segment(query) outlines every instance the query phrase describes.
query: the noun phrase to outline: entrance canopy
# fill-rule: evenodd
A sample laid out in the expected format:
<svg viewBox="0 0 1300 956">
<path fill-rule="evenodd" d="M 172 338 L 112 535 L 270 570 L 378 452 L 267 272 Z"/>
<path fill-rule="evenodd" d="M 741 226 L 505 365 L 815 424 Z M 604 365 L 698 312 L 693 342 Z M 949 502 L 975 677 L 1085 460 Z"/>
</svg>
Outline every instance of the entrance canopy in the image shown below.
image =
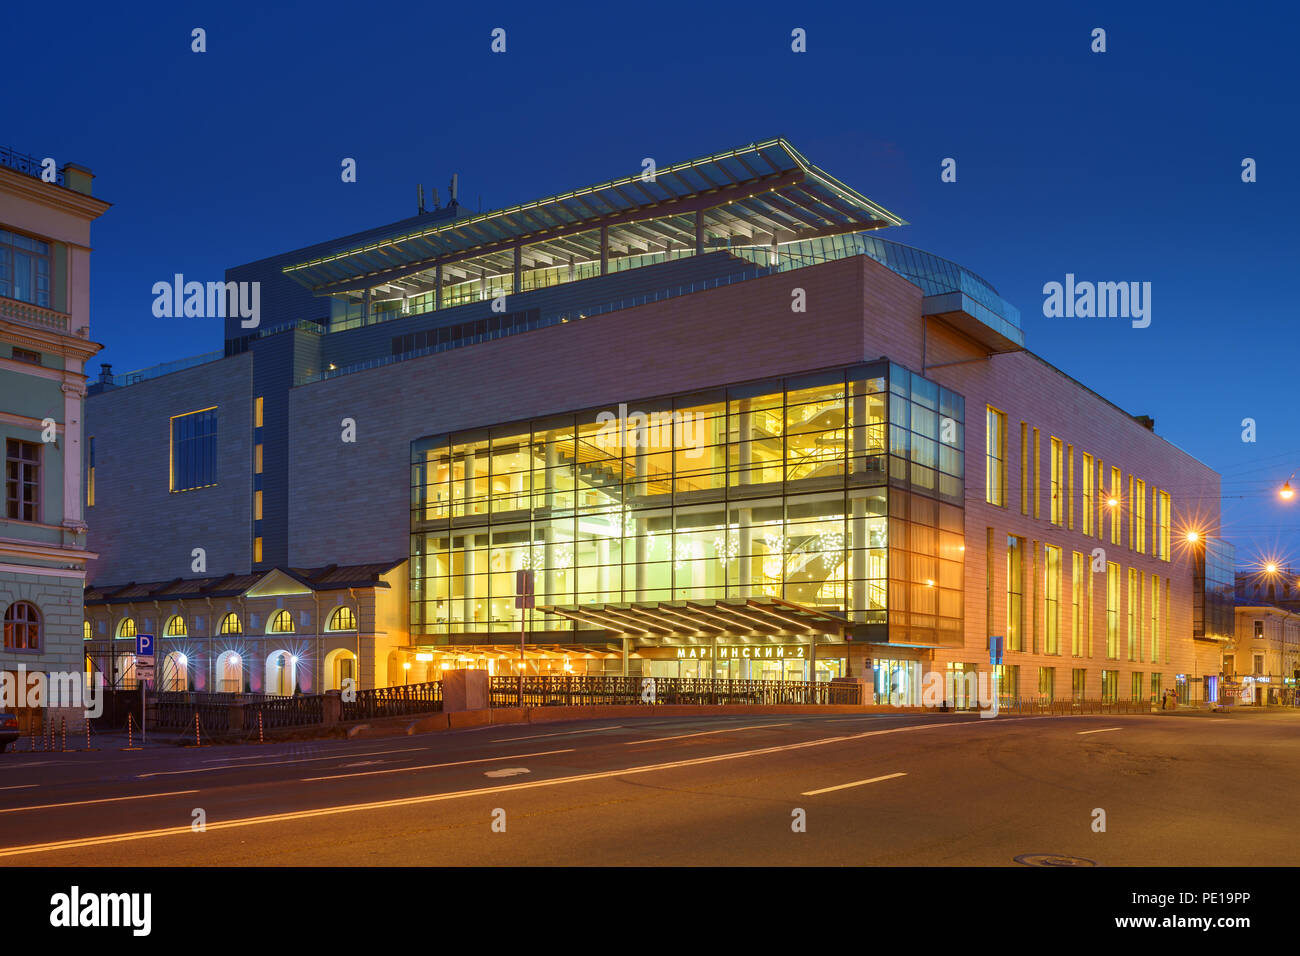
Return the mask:
<svg viewBox="0 0 1300 956">
<path fill-rule="evenodd" d="M 652 642 L 656 639 L 711 637 L 812 637 L 829 634 L 841 638 L 853 627 L 848 620 L 837 614 L 772 597 L 751 597 L 706 600 L 539 606 L 538 610 L 563 617 L 625 637 L 636 637 L 639 643 Z"/>
</svg>

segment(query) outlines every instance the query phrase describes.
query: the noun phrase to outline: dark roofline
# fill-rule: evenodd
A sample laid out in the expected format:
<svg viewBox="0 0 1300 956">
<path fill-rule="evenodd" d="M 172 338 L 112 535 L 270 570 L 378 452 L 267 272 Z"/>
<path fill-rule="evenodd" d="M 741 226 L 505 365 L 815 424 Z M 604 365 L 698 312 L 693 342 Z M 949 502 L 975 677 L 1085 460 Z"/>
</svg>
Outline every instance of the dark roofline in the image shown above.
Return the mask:
<svg viewBox="0 0 1300 956">
<path fill-rule="evenodd" d="M 237 596 L 243 594 L 273 571 L 279 571 L 313 591 L 332 591 L 358 587 L 389 588 L 380 578 L 408 559 L 401 558 L 390 562 L 372 562 L 368 564 L 340 566 L 336 563 L 316 568 L 306 569 L 275 566 L 263 572 L 251 572 L 247 575 L 230 573 L 190 590 L 180 589 L 164 595 L 163 591 L 187 580 L 196 583 L 210 580 L 206 578 L 177 578 L 164 582 L 130 582 L 124 585 L 87 585 L 83 593 L 101 592 L 102 597 L 85 599 L 86 604 L 100 605 L 142 603 L 165 600 L 179 600 Z M 330 582 L 321 582 L 320 578 L 340 570 L 348 571 L 356 569 L 356 577 Z M 252 584 L 243 588 L 221 588 L 224 584 L 245 577 L 253 578 Z M 123 592 L 138 587 L 148 588 L 146 593 L 129 597 L 119 597 Z M 361 573 L 362 568 L 372 569 L 367 577 Z"/>
</svg>

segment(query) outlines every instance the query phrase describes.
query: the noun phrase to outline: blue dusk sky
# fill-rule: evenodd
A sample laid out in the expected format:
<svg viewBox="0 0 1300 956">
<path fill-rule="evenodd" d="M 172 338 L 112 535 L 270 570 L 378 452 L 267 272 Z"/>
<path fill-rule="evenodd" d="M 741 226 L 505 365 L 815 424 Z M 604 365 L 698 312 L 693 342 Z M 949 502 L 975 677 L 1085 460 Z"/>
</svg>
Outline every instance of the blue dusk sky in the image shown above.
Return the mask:
<svg viewBox="0 0 1300 956">
<path fill-rule="evenodd" d="M 780 135 L 820 166 L 911 223 L 881 234 L 968 265 L 1021 310 L 1028 347 L 1131 413 L 1152 415 L 1159 433 L 1223 474 L 1224 535 L 1237 546 L 1239 567 L 1274 558 L 1300 565 L 1300 496 L 1285 506 L 1275 491 L 1300 465 L 1295 343 L 1300 155 L 1294 45 L 1300 15 L 1291 5 L 1096 4 L 437 4 L 425 2 L 139 2 L 126 5 L 71 0 L 56 6 L 8 3 L 0 17 L 9 90 L 0 107 L 0 146 L 91 167 L 97 195 L 115 204 L 93 227 L 92 335 L 117 373 L 222 347 L 220 319 L 155 319 L 151 286 L 178 273 L 202 281 L 221 277 L 224 268 L 413 215 L 420 181 L 441 191 L 458 171 L 462 205 L 491 209 L 636 172 L 645 156 L 662 165 Z M 1136 329 L 1125 319 L 1043 317 L 1043 286 L 1069 273 L 1081 280 L 1151 282 L 1151 325 Z M 358 182 L 341 182 L 342 158 L 357 159 Z M 194 27 L 206 29 L 207 53 L 190 52 Z M 507 53 L 489 51 L 495 27 L 506 29 Z M 956 159 L 957 182 L 941 182 L 941 162 Z M 790 50 L 794 28 L 806 30 L 807 53 Z M 1091 52 L 1093 29 L 1106 30 L 1106 53 Z M 1241 181 L 1246 157 L 1257 162 L 1257 182 Z M 1246 417 L 1256 422 L 1256 442 L 1241 440 Z"/>
</svg>

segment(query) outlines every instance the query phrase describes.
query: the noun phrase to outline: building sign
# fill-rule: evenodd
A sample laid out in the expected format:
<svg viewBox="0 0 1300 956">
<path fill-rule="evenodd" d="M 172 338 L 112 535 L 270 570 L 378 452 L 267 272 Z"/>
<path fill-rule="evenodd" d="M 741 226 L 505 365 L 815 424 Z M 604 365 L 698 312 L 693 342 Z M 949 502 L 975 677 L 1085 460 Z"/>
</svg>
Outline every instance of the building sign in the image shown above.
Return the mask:
<svg viewBox="0 0 1300 956">
<path fill-rule="evenodd" d="M 806 646 L 801 644 L 787 645 L 772 645 L 719 645 L 716 650 L 718 659 L 788 659 L 801 660 L 805 658 Z M 707 646 L 697 647 L 677 647 L 677 659 L 709 659 L 712 649 Z"/>
</svg>

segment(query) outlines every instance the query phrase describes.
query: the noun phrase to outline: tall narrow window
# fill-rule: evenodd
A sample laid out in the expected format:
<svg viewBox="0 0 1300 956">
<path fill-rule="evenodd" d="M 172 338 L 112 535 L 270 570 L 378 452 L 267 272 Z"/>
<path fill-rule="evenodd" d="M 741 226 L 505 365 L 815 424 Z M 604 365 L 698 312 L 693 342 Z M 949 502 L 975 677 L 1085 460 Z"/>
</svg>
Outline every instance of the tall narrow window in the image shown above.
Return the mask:
<svg viewBox="0 0 1300 956">
<path fill-rule="evenodd" d="M 1052 524 L 1060 526 L 1064 524 L 1064 494 L 1063 490 L 1064 472 L 1063 445 L 1057 437 L 1050 437 L 1050 520 Z"/>
<path fill-rule="evenodd" d="M 1072 645 L 1072 656 L 1081 657 L 1083 653 L 1083 619 L 1082 612 L 1084 589 L 1084 577 L 1086 570 L 1084 555 L 1076 550 L 1073 554 L 1072 575 L 1072 614 L 1071 623 Z"/>
<path fill-rule="evenodd" d="M 259 563 L 262 561 L 263 541 L 261 537 L 254 537 L 253 546 L 253 563 Z"/>
<path fill-rule="evenodd" d="M 1165 662 L 1167 664 L 1171 663 L 1170 658 L 1169 625 L 1170 627 L 1170 580 L 1167 576 L 1164 580 L 1164 599 L 1162 621 L 1162 643 L 1164 648 Z"/>
<path fill-rule="evenodd" d="M 1032 482 L 1031 465 L 1029 446 L 1029 426 L 1023 420 L 1020 425 L 1021 435 L 1021 465 L 1020 469 L 1021 487 L 1021 509 L 1023 515 L 1029 515 L 1029 505 L 1030 487 Z"/>
<path fill-rule="evenodd" d="M 253 516 L 254 520 L 261 520 L 263 517 L 263 493 L 260 489 L 254 492 L 254 501 Z"/>
<path fill-rule="evenodd" d="M 213 407 L 171 418 L 170 488 L 174 493 L 216 485 L 217 480 L 217 409 Z"/>
<path fill-rule="evenodd" d="M 263 474 L 263 445 L 259 443 L 254 446 L 254 474 Z"/>
<path fill-rule="evenodd" d="M 1035 427 L 1033 431 L 1032 456 L 1031 472 L 1033 503 L 1032 513 L 1034 518 L 1040 518 L 1041 496 L 1041 491 L 1039 482 L 1041 462 L 1040 435 L 1039 429 Z"/>
<path fill-rule="evenodd" d="M 1121 585 L 1120 566 L 1114 562 L 1108 562 L 1107 569 L 1106 616 L 1107 636 L 1107 659 L 1119 659 Z"/>
<path fill-rule="evenodd" d="M 986 553 L 986 637 L 994 635 L 995 629 L 994 616 L 995 600 L 995 581 L 994 550 L 995 533 L 993 528 L 987 528 Z"/>
<path fill-rule="evenodd" d="M 259 396 L 255 398 L 254 419 L 254 427 L 259 428 L 263 427 L 263 397 Z"/>
<path fill-rule="evenodd" d="M 89 436 L 87 442 L 88 453 L 87 476 L 87 507 L 95 506 L 95 437 Z"/>
<path fill-rule="evenodd" d="M 6 445 L 7 456 L 6 465 L 6 516 L 12 520 L 35 522 L 40 520 L 40 444 L 7 438 Z"/>
<path fill-rule="evenodd" d="M 1045 631 L 1046 654 L 1059 655 L 1061 560 L 1061 548 L 1046 544 L 1045 551 Z"/>
<path fill-rule="evenodd" d="M 1128 546 L 1130 550 L 1136 550 L 1136 524 L 1135 520 L 1136 514 L 1136 500 L 1135 475 L 1129 474 L 1128 479 L 1127 508 L 1129 516 L 1128 527 Z"/>
<path fill-rule="evenodd" d="M 1068 530 L 1074 530 L 1075 524 L 1074 479 L 1074 450 L 1072 444 L 1067 443 L 1065 454 L 1066 459 L 1065 480 L 1066 522 Z"/>
<path fill-rule="evenodd" d="M 1128 660 L 1133 661 L 1141 659 L 1141 572 L 1133 568 L 1128 568 L 1128 612 L 1127 616 L 1128 628 L 1127 640 Z"/>
<path fill-rule="evenodd" d="M 1094 515 L 1094 495 L 1093 491 L 1094 477 L 1093 456 L 1085 452 L 1082 456 L 1082 517 L 1081 532 L 1086 535 L 1091 535 Z"/>
<path fill-rule="evenodd" d="M 1023 651 L 1023 630 L 1024 562 L 1023 557 L 1024 539 L 1014 536 L 1008 536 L 1007 543 L 1007 620 L 1005 650 Z"/>
<path fill-rule="evenodd" d="M 1161 552 L 1160 557 L 1166 561 L 1171 560 L 1170 537 L 1170 531 L 1172 523 L 1171 499 L 1169 493 L 1161 490 L 1160 494 L 1162 514 L 1162 522 L 1160 546 Z"/>
<path fill-rule="evenodd" d="M 1004 413 L 989 406 L 986 409 L 986 502 L 992 504 L 1005 507 L 1006 489 L 1005 459 L 1006 455 L 1006 419 Z"/>
<path fill-rule="evenodd" d="M 1121 489 L 1122 478 L 1121 469 L 1112 466 L 1111 471 L 1110 489 L 1107 504 L 1110 514 L 1110 543 L 1117 546 L 1121 545 L 1121 536 L 1122 532 L 1121 517 L 1122 508 Z"/>
<path fill-rule="evenodd" d="M 1083 700 L 1086 696 L 1086 669 L 1082 668 L 1076 668 L 1072 670 L 1072 695 L 1075 700 Z"/>
<path fill-rule="evenodd" d="M 1135 529 L 1134 535 L 1136 544 L 1136 550 L 1140 553 L 1146 554 L 1146 486 L 1143 480 L 1134 479 L 1134 503 L 1131 515 L 1131 521 Z"/>
<path fill-rule="evenodd" d="M 1163 515 L 1160 489 L 1153 487 L 1151 500 L 1152 510 L 1152 548 L 1151 552 L 1154 557 L 1163 558 L 1162 547 L 1162 537 Z"/>
<path fill-rule="evenodd" d="M 0 228 L 0 296 L 34 304 L 46 308 L 50 307 L 51 254 L 50 243 Z"/>
<path fill-rule="evenodd" d="M 1160 579 L 1158 575 L 1151 574 L 1151 596 L 1150 600 L 1151 618 L 1151 661 L 1157 664 L 1159 660 L 1160 644 Z"/>
</svg>

